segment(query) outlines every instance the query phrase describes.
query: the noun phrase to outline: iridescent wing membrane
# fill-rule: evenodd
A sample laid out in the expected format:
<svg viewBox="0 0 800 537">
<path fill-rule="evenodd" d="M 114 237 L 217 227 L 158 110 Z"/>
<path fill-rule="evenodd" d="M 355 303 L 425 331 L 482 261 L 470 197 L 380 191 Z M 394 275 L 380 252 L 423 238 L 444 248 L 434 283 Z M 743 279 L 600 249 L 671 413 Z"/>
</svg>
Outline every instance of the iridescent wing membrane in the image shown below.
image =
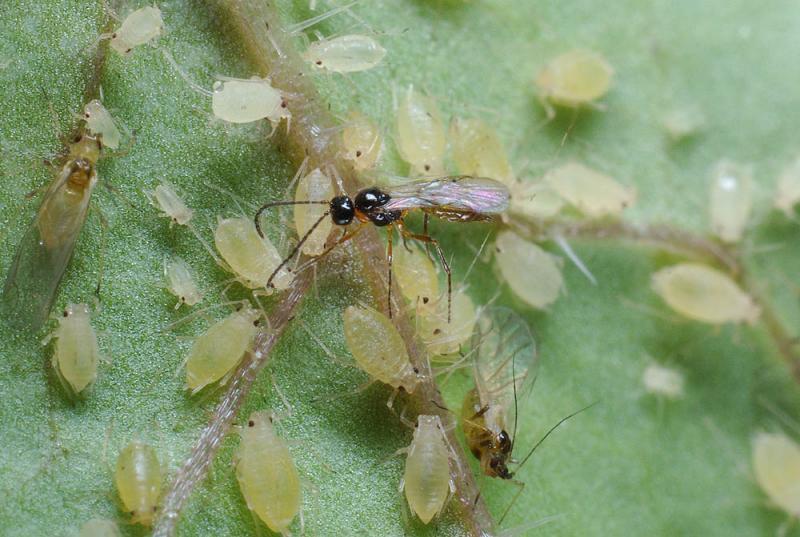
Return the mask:
<svg viewBox="0 0 800 537">
<path fill-rule="evenodd" d="M 383 208 L 388 211 L 415 209 L 432 209 L 439 208 L 456 212 L 473 213 L 479 215 L 490 215 L 502 213 L 508 208 L 510 195 L 506 186 L 499 182 L 488 178 L 465 176 L 439 178 L 426 181 L 418 181 L 394 187 L 387 192 L 391 199 Z"/>
<path fill-rule="evenodd" d="M 77 238 L 86 219 L 92 187 L 79 192 L 70 191 L 68 181 L 72 168 L 66 164 L 46 193 L 37 214 L 19 244 L 4 285 L 3 296 L 5 315 L 12 325 L 37 330 L 46 321 L 55 298 L 58 287 L 74 249 Z M 97 182 L 93 176 L 92 186 Z"/>
<path fill-rule="evenodd" d="M 516 417 L 516 405 L 530 393 L 538 373 L 538 355 L 534 339 L 527 323 L 518 315 L 510 309 L 503 307 L 489 307 L 482 312 L 477 322 L 472 336 L 473 370 L 481 407 L 487 409 L 484 414 L 488 427 L 496 431 L 505 430 L 513 435 Z"/>
</svg>

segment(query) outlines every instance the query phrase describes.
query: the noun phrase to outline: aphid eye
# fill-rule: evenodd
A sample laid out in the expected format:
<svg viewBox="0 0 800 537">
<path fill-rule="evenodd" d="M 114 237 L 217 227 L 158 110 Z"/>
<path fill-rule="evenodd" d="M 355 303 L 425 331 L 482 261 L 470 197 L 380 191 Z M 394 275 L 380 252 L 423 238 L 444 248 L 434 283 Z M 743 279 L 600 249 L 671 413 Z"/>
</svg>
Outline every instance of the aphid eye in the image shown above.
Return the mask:
<svg viewBox="0 0 800 537">
<path fill-rule="evenodd" d="M 321 66 L 323 62 L 321 60 L 317 60 L 316 63 L 316 65 Z"/>
<path fill-rule="evenodd" d="M 115 32 L 111 34 L 113 35 L 111 36 L 112 38 L 113 39 L 117 37 L 117 33 Z"/>
<path fill-rule="evenodd" d="M 63 317 L 68 317 L 69 315 L 68 311 L 66 310 L 64 310 L 63 313 Z"/>
<path fill-rule="evenodd" d="M 435 335 L 439 335 L 441 333 L 441 329 L 437 328 L 435 330 L 434 328 L 433 334 Z"/>
<path fill-rule="evenodd" d="M 356 153 L 356 157 L 360 157 L 362 156 L 362 152 L 359 150 L 357 150 Z"/>
<path fill-rule="evenodd" d="M 260 324 L 260 320 L 257 319 L 253 321 L 253 326 L 259 326 Z"/>
<path fill-rule="evenodd" d="M 423 304 L 427 304 L 429 301 L 429 297 L 422 297 Z"/>
<path fill-rule="evenodd" d="M 417 367 L 413 367 L 413 370 L 415 374 L 419 374 L 419 369 Z"/>
<path fill-rule="evenodd" d="M 281 103 L 281 108 L 287 108 L 288 106 L 288 104 L 284 99 Z"/>
<path fill-rule="evenodd" d="M 249 427 L 253 427 L 255 424 L 256 423 L 252 420 L 249 420 L 248 425 Z"/>
<path fill-rule="evenodd" d="M 77 135 L 73 140 L 74 143 L 77 143 L 81 141 L 81 135 Z"/>
<path fill-rule="evenodd" d="M 132 50 L 132 48 L 127 48 L 125 52 L 126 54 L 131 52 Z"/>
<path fill-rule="evenodd" d="M 429 164 L 425 164 L 424 167 L 425 171 L 430 171 L 431 167 Z"/>
</svg>

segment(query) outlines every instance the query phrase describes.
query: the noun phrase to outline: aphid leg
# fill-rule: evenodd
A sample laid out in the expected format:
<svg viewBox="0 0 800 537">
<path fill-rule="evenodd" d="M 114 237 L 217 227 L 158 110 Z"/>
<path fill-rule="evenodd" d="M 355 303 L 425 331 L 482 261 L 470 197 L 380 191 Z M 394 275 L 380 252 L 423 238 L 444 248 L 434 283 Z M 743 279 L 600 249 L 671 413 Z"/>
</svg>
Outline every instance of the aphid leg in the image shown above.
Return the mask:
<svg viewBox="0 0 800 537">
<path fill-rule="evenodd" d="M 443 268 L 446 274 L 448 291 L 448 324 L 451 320 L 452 294 L 452 279 L 450 267 L 440 246 L 439 241 L 427 235 L 415 234 L 408 231 L 400 224 L 399 225 L 401 233 L 409 238 L 425 243 L 429 243 L 433 245 L 436 250 Z"/>
<path fill-rule="evenodd" d="M 501 517 L 498 522 L 498 526 L 502 525 L 503 521 L 519 497 L 525 489 L 525 483 L 516 479 L 512 479 L 508 481 L 514 485 L 518 487 L 518 490 L 507 507 L 504 511 Z"/>
<path fill-rule="evenodd" d="M 268 279 L 265 287 L 269 288 L 273 287 L 272 282 L 275 277 L 278 273 L 297 253 L 310 236 L 323 220 L 329 216 L 330 211 L 325 211 L 315 222 L 303 236 L 294 247 L 289 254 L 274 270 Z"/>
<path fill-rule="evenodd" d="M 554 241 L 587 279 L 594 285 L 599 285 L 593 274 L 574 251 L 564 237 L 559 233 L 553 236 Z"/>
<path fill-rule="evenodd" d="M 183 70 L 171 54 L 164 48 L 162 48 L 162 53 L 167 61 L 193 90 L 207 97 L 211 97 L 214 93 L 200 86 L 189 78 L 188 74 Z"/>
<path fill-rule="evenodd" d="M 334 354 L 302 320 L 298 320 L 299 324 L 307 334 L 323 351 L 330 359 L 336 363 L 345 367 L 351 368 L 355 367 L 353 363 L 346 360 Z"/>
<path fill-rule="evenodd" d="M 356 395 L 364 391 L 374 384 L 376 382 L 374 380 L 370 380 L 358 386 L 354 389 L 346 392 L 317 397 L 311 400 L 314 403 L 325 402 L 329 402 L 338 399 L 351 395 Z"/>
</svg>

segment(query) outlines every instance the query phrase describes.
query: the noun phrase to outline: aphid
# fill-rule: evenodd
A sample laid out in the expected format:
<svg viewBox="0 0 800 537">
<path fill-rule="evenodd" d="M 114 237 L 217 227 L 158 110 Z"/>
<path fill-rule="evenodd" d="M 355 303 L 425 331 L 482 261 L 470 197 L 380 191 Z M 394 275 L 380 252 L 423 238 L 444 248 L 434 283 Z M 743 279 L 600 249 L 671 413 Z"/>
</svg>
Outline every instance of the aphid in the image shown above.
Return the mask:
<svg viewBox="0 0 800 537">
<path fill-rule="evenodd" d="M 548 171 L 544 177 L 544 181 L 565 200 L 587 216 L 595 218 L 599 217 L 619 215 L 624 209 L 633 204 L 636 198 L 636 189 L 622 185 L 608 175 L 598 172 L 578 163 L 571 162 Z"/>
<path fill-rule="evenodd" d="M 800 458 L 800 446 L 793 440 L 783 433 L 768 433 L 760 432 L 753 438 L 753 465 L 756 481 L 769 498 L 771 502 L 788 513 L 792 518 L 800 517 Z"/>
<path fill-rule="evenodd" d="M 170 218 L 172 224 L 183 225 L 188 225 L 193 217 L 193 211 L 185 203 L 177 193 L 174 186 L 166 181 L 162 181 L 153 191 L 144 191 L 151 204 L 162 212 L 164 216 Z"/>
<path fill-rule="evenodd" d="M 290 452 L 284 442 L 276 434 L 272 424 L 272 418 L 268 412 L 252 412 L 246 426 L 240 430 L 240 442 L 236 457 L 236 474 L 240 489 L 249 509 L 254 512 L 272 531 L 288 535 L 288 528 L 300 510 L 302 498 L 299 476 Z"/>
<path fill-rule="evenodd" d="M 688 106 L 683 108 L 676 108 L 669 111 L 662 119 L 662 123 L 670 138 L 674 142 L 678 142 L 694 135 L 704 128 L 706 124 L 706 120 L 705 116 L 701 110 L 694 106 Z"/>
<path fill-rule="evenodd" d="M 291 113 L 281 92 L 270 84 L 269 80 L 253 76 L 249 79 L 224 78 L 215 82 L 211 93 L 213 114 L 218 118 L 233 123 L 247 123 L 264 119 L 269 120 L 274 130 L 283 118 L 289 123 L 291 119 Z"/>
<path fill-rule="evenodd" d="M 431 215 L 453 222 L 490 221 L 507 209 L 509 201 L 509 191 L 503 184 L 491 179 L 466 176 L 458 176 L 419 181 L 397 186 L 385 191 L 375 187 L 362 189 L 353 199 L 346 195 L 335 196 L 329 202 L 315 201 L 282 201 L 266 203 L 255 214 L 255 224 L 260 236 L 264 236 L 260 228 L 259 217 L 266 209 L 278 206 L 305 204 L 327 204 L 328 208 L 311 228 L 310 233 L 329 214 L 334 224 L 344 227 L 358 219 L 358 227 L 345 233 L 338 240 L 315 259 L 324 256 L 334 248 L 352 238 L 368 222 L 380 227 L 389 226 L 387 251 L 389 283 L 388 302 L 391 316 L 393 236 L 393 229 L 397 227 L 402 237 L 430 244 L 435 248 L 447 277 L 448 297 L 452 295 L 451 272 L 439 242 L 427 234 L 427 219 Z M 403 219 L 409 210 L 421 209 L 425 215 L 423 234 L 418 234 L 407 231 Z M 267 287 L 273 286 L 274 277 L 302 247 L 305 240 L 303 236 L 297 244 L 266 281 Z M 451 308 L 448 304 L 448 319 Z"/>
<path fill-rule="evenodd" d="M 295 201 L 310 200 L 316 200 L 327 201 L 333 197 L 333 186 L 330 178 L 318 169 L 315 169 L 299 180 L 296 189 Z M 326 211 L 323 205 L 317 204 L 307 204 L 301 203 L 294 206 L 294 218 L 298 236 L 304 237 Z M 321 254 L 324 250 L 326 241 L 332 227 L 332 222 L 323 218 L 322 222 L 308 235 L 300 251 L 306 255 L 313 256 Z"/>
<path fill-rule="evenodd" d="M 87 129 L 93 134 L 97 136 L 103 146 L 113 149 L 117 149 L 120 143 L 121 135 L 115 124 L 112 116 L 99 100 L 95 99 L 85 105 L 84 109 L 83 118 L 85 120 Z"/>
<path fill-rule="evenodd" d="M 255 289 L 265 286 L 281 290 L 288 288 L 293 279 L 293 275 L 284 268 L 287 260 L 282 261 L 274 245 L 254 226 L 253 221 L 245 217 L 234 217 L 236 218 L 220 219 L 214 233 L 214 244 L 231 271 L 238 276 L 242 284 L 251 289 Z"/>
<path fill-rule="evenodd" d="M 526 322 L 509 308 L 491 307 L 483 311 L 477 322 L 472 336 L 471 351 L 474 378 L 476 387 L 467 394 L 462 406 L 462 424 L 466 441 L 473 455 L 480 460 L 482 472 L 492 477 L 510 479 L 513 475 L 508 468 L 517 428 L 517 401 L 529 394 L 536 379 L 539 359 L 534 339 Z"/>
<path fill-rule="evenodd" d="M 332 72 L 345 73 L 363 71 L 376 67 L 383 59 L 387 52 L 376 40 L 369 36 L 353 34 L 330 39 L 321 39 L 310 44 L 307 49 L 302 55 L 303 59 L 319 69 Z"/>
<path fill-rule="evenodd" d="M 344 157 L 352 162 L 355 169 L 360 171 L 373 168 L 380 156 L 382 148 L 382 133 L 377 124 L 360 112 L 352 111 L 342 131 L 342 140 L 345 151 Z"/>
<path fill-rule="evenodd" d="M 509 212 L 523 217 L 541 220 L 553 218 L 560 212 L 564 205 L 564 201 L 553 188 L 544 182 L 524 181 L 516 181 L 510 186 L 511 198 Z"/>
<path fill-rule="evenodd" d="M 400 490 L 404 491 L 411 511 L 426 525 L 442 511 L 448 498 L 455 490 L 455 485 L 450 472 L 451 449 L 448 443 L 440 417 L 436 415 L 419 415 L 411 444 L 397 453 L 407 453 L 404 475 L 400 484 Z"/>
<path fill-rule="evenodd" d="M 395 115 L 397 134 L 397 147 L 402 158 L 411 165 L 411 173 L 419 175 L 441 175 L 445 171 L 443 162 L 446 146 L 445 127 L 438 109 L 434 101 L 414 90 L 413 86 L 409 86 L 396 108 Z"/>
<path fill-rule="evenodd" d="M 194 280 L 193 272 L 187 263 L 181 258 L 175 255 L 165 259 L 164 272 L 168 290 L 179 299 L 174 308 L 177 309 L 183 304 L 190 306 L 197 304 L 202 300 L 202 295 L 198 289 Z"/>
<path fill-rule="evenodd" d="M 753 181 L 751 167 L 739 165 L 724 159 L 716 165 L 713 172 L 710 195 L 710 215 L 712 231 L 724 242 L 733 243 L 741 239 L 752 208 Z"/>
<path fill-rule="evenodd" d="M 784 212 L 788 218 L 792 218 L 794 214 L 794 208 L 800 200 L 800 156 L 783 170 L 779 178 L 776 192 L 774 200 L 774 206 Z"/>
<path fill-rule="evenodd" d="M 121 537 L 120 531 L 116 523 L 108 519 L 94 518 L 86 522 L 81 528 L 79 533 L 79 537 Z"/>
<path fill-rule="evenodd" d="M 162 479 L 161 470 L 155 450 L 150 446 L 134 439 L 120 453 L 117 460 L 115 475 L 115 483 L 121 500 L 125 508 L 131 515 L 131 523 L 150 526 L 157 511 Z"/>
<path fill-rule="evenodd" d="M 101 146 L 97 139 L 84 133 L 69 148 L 69 153 L 64 164 L 46 192 L 35 218 L 18 245 L 15 256 L 4 285 L 3 297 L 9 321 L 18 326 L 25 326 L 33 330 L 39 329 L 47 318 L 65 270 L 73 252 L 77 238 L 86 219 L 90 198 L 98 180 L 95 166 L 100 156 Z"/>
<path fill-rule="evenodd" d="M 528 242 L 511 231 L 502 231 L 497 237 L 495 245 L 497 265 L 503 277 L 517 296 L 529 305 L 542 310 L 556 301 L 560 294 L 564 283 L 562 273 L 563 262 L 561 258 L 545 251 L 532 242 Z"/>
<path fill-rule="evenodd" d="M 596 52 L 587 50 L 573 50 L 560 55 L 549 62 L 538 74 L 535 81 L 539 96 L 547 112 L 548 116 L 552 117 L 555 113 L 552 105 L 556 105 L 574 108 L 585 105 L 590 105 L 605 95 L 610 88 L 614 72 L 612 67 L 602 55 Z"/>
<path fill-rule="evenodd" d="M 655 363 L 651 363 L 645 369 L 642 376 L 642 381 L 647 392 L 656 395 L 665 397 L 671 399 L 676 399 L 682 397 L 684 393 L 684 376 L 680 371 Z"/>
<path fill-rule="evenodd" d="M 450 141 L 453 159 L 460 174 L 492 178 L 511 187 L 515 180 L 505 148 L 495 130 L 481 119 L 467 119 L 453 118 L 450 125 Z"/>
<path fill-rule="evenodd" d="M 207 331 L 198 337 L 194 342 L 186 360 L 186 386 L 194 394 L 206 386 L 221 379 L 225 382 L 229 374 L 234 370 L 250 347 L 253 339 L 259 330 L 259 318 L 261 314 L 258 310 L 245 306 L 212 325 Z"/>
<path fill-rule="evenodd" d="M 393 252 L 393 270 L 403 296 L 414 306 L 424 305 L 436 300 L 439 295 L 439 281 L 436 267 L 428 255 L 415 243 L 410 243 L 404 245 Z"/>
<path fill-rule="evenodd" d="M 126 17 L 119 28 L 113 33 L 101 36 L 101 38 L 110 38 L 110 46 L 120 54 L 126 56 L 136 47 L 148 43 L 161 35 L 164 29 L 164 25 L 160 9 L 154 5 L 144 7 L 134 11 Z"/>
<path fill-rule="evenodd" d="M 418 372 L 411 362 L 402 338 L 396 327 L 385 315 L 366 306 L 349 306 L 344 313 L 344 333 L 347 346 L 360 368 L 373 378 L 397 389 L 403 388 L 407 393 L 413 393 L 418 382 Z"/>
<path fill-rule="evenodd" d="M 694 320 L 715 324 L 747 322 L 752 325 L 758 320 L 761 310 L 752 297 L 747 294 L 727 275 L 717 270 L 704 265 L 693 263 L 683 263 L 663 268 L 652 275 L 651 285 L 654 291 L 674 310 L 684 316 Z"/>
<path fill-rule="evenodd" d="M 97 342 L 96 334 L 90 323 L 90 310 L 86 304 L 70 304 L 65 309 L 62 316 L 58 317 L 59 325 L 53 333 L 46 338 L 45 342 L 52 338 L 56 340 L 52 361 L 52 365 L 63 382 L 77 395 L 96 379 L 98 362 L 101 356 Z"/>
<path fill-rule="evenodd" d="M 454 293 L 452 303 L 452 318 L 448 320 L 446 303 L 438 297 L 428 303 L 417 304 L 417 332 L 430 354 L 440 356 L 458 352 L 462 344 L 470 339 L 478 316 L 476 308 L 472 300 L 464 290 L 460 289 Z"/>
</svg>

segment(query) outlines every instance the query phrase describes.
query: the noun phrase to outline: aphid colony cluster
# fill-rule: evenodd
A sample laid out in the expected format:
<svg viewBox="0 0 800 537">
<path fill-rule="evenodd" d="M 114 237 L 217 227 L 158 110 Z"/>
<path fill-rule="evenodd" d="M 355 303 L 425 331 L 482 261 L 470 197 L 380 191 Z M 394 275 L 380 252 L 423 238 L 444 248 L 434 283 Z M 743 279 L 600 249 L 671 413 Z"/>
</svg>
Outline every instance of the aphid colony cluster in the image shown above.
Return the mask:
<svg viewBox="0 0 800 537">
<path fill-rule="evenodd" d="M 358 366 L 374 380 L 395 388 L 389 407 L 400 389 L 412 395 L 423 380 L 391 318 L 391 280 L 396 277 L 404 298 L 413 306 L 418 331 L 431 357 L 453 354 L 469 346 L 461 361 L 472 368 L 475 385 L 462 404 L 461 421 L 468 446 L 487 476 L 512 479 L 511 460 L 517 433 L 517 402 L 531 391 L 538 361 L 531 330 L 519 316 L 504 308 L 477 308 L 462 288 L 452 294 L 449 267 L 437 241 L 426 234 L 429 215 L 456 222 L 490 220 L 499 215 L 511 225 L 516 217 L 545 224 L 561 216 L 595 219 L 616 218 L 637 199 L 635 190 L 578 162 L 565 162 L 547 171 L 539 181 L 517 179 L 499 134 L 482 120 L 454 117 L 447 129 L 435 101 L 409 86 L 395 104 L 395 142 L 412 175 L 429 177 L 405 185 L 364 189 L 352 198 L 345 194 L 336 170 L 298 169 L 294 201 L 266 203 L 256 215 L 220 219 L 213 232 L 213 249 L 193 226 L 193 213 L 170 183 L 163 182 L 145 194 L 173 224 L 189 228 L 215 260 L 257 296 L 290 287 L 295 276 L 369 224 L 388 228 L 389 316 L 365 306 L 350 306 L 343 313 L 345 341 Z M 47 318 L 86 215 L 91 194 L 98 180 L 95 166 L 104 148 L 117 149 L 123 137 L 110 114 L 97 99 L 84 108 L 84 123 L 18 250 L 4 286 L 3 300 L 21 324 L 37 330 Z M 242 425 L 235 472 L 246 504 L 273 531 L 287 533 L 303 501 L 299 476 L 286 443 L 277 435 L 269 411 L 257 411 Z M 725 273 L 696 263 L 682 263 L 659 270 L 652 278 L 652 288 L 675 311 L 691 319 L 714 324 L 757 321 L 760 307 Z M 401 486 L 412 512 L 426 525 L 443 510 L 453 490 L 453 451 L 439 415 L 418 415 L 411 444 L 397 453 L 407 454 Z M 196 338 L 186 359 L 186 386 L 193 394 L 214 383 L 224 384 L 244 357 L 260 328 L 263 311 L 246 300 Z M 562 260 L 517 233 L 513 225 L 497 233 L 494 249 L 498 272 L 525 304 L 544 309 L 558 298 L 563 287 Z M 533 81 L 549 118 L 561 107 L 603 107 L 597 101 L 609 91 L 614 70 L 595 52 L 577 49 L 554 58 Z M 269 120 L 274 130 L 283 121 L 292 128 L 286 97 L 265 78 L 236 79 L 220 76 L 209 91 L 192 82 L 166 50 L 164 54 L 193 88 L 210 98 L 213 116 L 230 124 Z M 86 304 L 68 305 L 51 337 L 56 340 L 52 364 L 69 393 L 80 394 L 95 381 L 100 354 Z M 163 474 L 154 448 L 135 439 L 118 456 L 114 480 L 121 500 L 134 523 L 150 525 L 157 512 Z M 740 241 L 751 210 L 752 180 L 749 168 L 722 160 L 713 173 L 710 208 L 712 230 L 725 243 Z M 758 480 L 773 501 L 794 515 L 800 515 L 800 500 L 793 485 L 800 462 L 800 448 L 785 436 L 761 434 L 754 441 L 754 463 Z M 369 35 L 348 35 L 311 42 L 302 57 L 317 69 L 340 73 L 360 71 L 379 65 L 387 52 Z M 381 156 L 384 132 L 370 119 L 354 110 L 342 127 L 341 140 L 345 158 L 359 171 L 375 168 Z M 132 12 L 108 38 L 112 49 L 123 55 L 159 36 L 164 27 L 159 8 L 150 6 Z M 293 204 L 298 242 L 285 258 L 263 232 L 258 216 L 265 208 Z M 179 299 L 175 307 L 196 305 L 203 299 L 187 262 L 173 255 L 164 261 L 165 287 Z M 684 380 L 678 372 L 653 363 L 642 376 L 647 391 L 675 399 L 683 394 Z M 800 158 L 781 174 L 774 205 L 790 215 L 800 199 Z M 93 518 L 80 529 L 83 537 L 119 536 L 114 522 Z M 675 139 L 690 135 L 699 126 L 675 114 L 664 124 Z M 417 235 L 405 229 L 402 217 L 413 208 L 424 212 L 425 232 Z M 426 247 L 434 247 L 447 277 L 447 301 L 439 291 L 439 274 Z M 425 244 L 425 250 L 412 243 L 392 251 L 392 235 L 395 228 L 406 238 Z M 297 33 L 350 6 L 344 6 L 295 26 Z M 562 236 L 553 240 L 594 281 Z M 345 226 L 355 222 L 357 227 L 330 243 L 332 225 Z M 448 149 L 459 176 L 443 177 Z M 776 464 L 777 460 L 791 464 L 791 482 Z M 538 443 L 517 464 L 525 464 Z M 298 252 L 312 259 L 301 262 Z"/>
</svg>

